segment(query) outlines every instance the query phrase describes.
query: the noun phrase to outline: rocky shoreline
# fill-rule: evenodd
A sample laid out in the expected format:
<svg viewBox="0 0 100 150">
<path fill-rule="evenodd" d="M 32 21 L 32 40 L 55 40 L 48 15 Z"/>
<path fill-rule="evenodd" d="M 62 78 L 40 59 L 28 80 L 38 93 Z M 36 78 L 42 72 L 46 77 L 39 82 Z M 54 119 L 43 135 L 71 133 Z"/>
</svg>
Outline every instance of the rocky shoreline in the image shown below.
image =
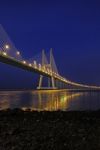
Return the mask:
<svg viewBox="0 0 100 150">
<path fill-rule="evenodd" d="M 59 111 L 55 112 L 35 112 L 37 111 L 31 112 L 30 110 L 24 111 L 23 111 L 19 109 L 12 110 L 8 109 L 10 110 L 0 111 L 0 150 L 52 150 L 99 150 L 100 148 L 100 111 L 88 111 L 84 112 L 80 111 L 66 112 Z"/>
</svg>

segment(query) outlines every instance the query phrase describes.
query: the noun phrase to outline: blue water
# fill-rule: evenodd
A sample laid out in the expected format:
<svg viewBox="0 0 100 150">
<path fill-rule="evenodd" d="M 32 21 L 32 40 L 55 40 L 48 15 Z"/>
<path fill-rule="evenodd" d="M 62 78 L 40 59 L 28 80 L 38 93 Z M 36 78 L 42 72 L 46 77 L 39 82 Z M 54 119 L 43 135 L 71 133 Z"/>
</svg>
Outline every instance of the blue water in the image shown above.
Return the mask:
<svg viewBox="0 0 100 150">
<path fill-rule="evenodd" d="M 65 90 L 58 91 L 56 90 L 53 91 L 51 90 L 47 91 L 0 91 L 0 110 L 9 108 L 13 109 L 16 108 L 20 108 L 24 110 L 28 109 L 41 111 L 45 110 L 50 111 L 61 110 L 65 111 L 72 110 L 96 110 L 100 109 L 100 92 L 73 92 Z"/>
</svg>

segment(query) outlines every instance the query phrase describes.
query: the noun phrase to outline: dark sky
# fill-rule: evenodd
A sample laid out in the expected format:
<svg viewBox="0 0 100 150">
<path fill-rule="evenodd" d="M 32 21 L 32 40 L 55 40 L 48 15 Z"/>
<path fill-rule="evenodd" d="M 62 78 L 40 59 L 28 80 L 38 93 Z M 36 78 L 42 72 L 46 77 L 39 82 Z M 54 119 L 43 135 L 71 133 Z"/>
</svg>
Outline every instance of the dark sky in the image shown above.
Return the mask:
<svg viewBox="0 0 100 150">
<path fill-rule="evenodd" d="M 100 85 L 100 1 L 98 0 L 55 0 L 14 0 L 4 1 L 0 0 L 0 22 L 3 26 L 16 46 L 21 51 L 23 56 L 27 59 L 33 57 L 38 54 L 43 47 L 47 53 L 52 46 L 56 63 L 58 67 L 59 73 L 69 79 L 76 82 L 88 84 L 93 84 Z M 16 68 L 0 63 L 0 88 L 27 88 L 31 87 L 32 88 L 35 84 L 37 78 L 36 74 L 27 72 L 20 69 Z"/>
</svg>

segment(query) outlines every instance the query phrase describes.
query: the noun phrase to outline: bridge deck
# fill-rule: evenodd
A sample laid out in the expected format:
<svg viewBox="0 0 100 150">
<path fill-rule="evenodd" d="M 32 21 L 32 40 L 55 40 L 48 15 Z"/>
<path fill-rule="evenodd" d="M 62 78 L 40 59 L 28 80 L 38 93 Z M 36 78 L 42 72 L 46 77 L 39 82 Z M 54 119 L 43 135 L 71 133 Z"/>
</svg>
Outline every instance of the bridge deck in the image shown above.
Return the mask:
<svg viewBox="0 0 100 150">
<path fill-rule="evenodd" d="M 67 80 L 59 75 L 56 75 L 52 73 L 47 73 L 49 72 L 44 71 L 41 69 L 38 68 L 40 67 L 29 66 L 29 65 L 28 63 L 24 64 L 23 61 L 20 61 L 14 58 L 7 55 L 3 55 L 0 51 L 0 62 L 10 65 L 20 68 L 27 71 L 37 73 L 44 76 L 48 77 L 52 77 L 60 81 L 61 82 L 66 84 L 69 85 L 73 86 L 73 88 L 76 87 L 74 88 L 79 89 L 79 86 L 82 91 L 82 89 L 85 90 L 83 89 L 90 90 L 100 90 L 100 87 L 94 86 L 90 86 L 82 84 L 80 84 L 73 82 Z M 48 87 L 44 88 L 44 87 L 40 89 L 48 89 Z M 53 88 L 56 89 L 58 88 Z M 50 87 L 49 89 L 51 89 Z"/>
<path fill-rule="evenodd" d="M 14 58 L 6 56 L 3 56 L 1 53 L 0 56 L 0 62 L 10 65 L 12 65 L 12 66 L 20 68 L 27 71 L 38 73 L 45 76 L 50 77 L 52 76 L 36 68 L 32 67 L 31 67 L 27 64 L 23 64 L 23 62 L 19 61 L 18 61 Z"/>
</svg>

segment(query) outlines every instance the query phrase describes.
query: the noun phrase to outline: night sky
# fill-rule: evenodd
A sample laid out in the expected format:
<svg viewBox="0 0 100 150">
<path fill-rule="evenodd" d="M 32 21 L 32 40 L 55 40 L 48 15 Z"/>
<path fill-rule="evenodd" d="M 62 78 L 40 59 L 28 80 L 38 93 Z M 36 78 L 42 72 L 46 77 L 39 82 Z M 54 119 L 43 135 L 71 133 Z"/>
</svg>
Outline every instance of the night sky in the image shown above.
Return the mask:
<svg viewBox="0 0 100 150">
<path fill-rule="evenodd" d="M 21 52 L 23 56 L 27 59 L 31 58 L 40 53 L 43 48 L 48 52 L 52 46 L 56 63 L 60 74 L 70 80 L 81 83 L 93 85 L 100 85 L 100 0 L 60 0 L 62 1 L 56 0 L 14 0 L 4 1 L 0 0 L 0 22 L 8 34 L 15 45 Z M 0 88 L 33 88 L 38 80 L 38 75 L 28 72 L 22 70 L 5 64 L 0 63 Z"/>
</svg>

